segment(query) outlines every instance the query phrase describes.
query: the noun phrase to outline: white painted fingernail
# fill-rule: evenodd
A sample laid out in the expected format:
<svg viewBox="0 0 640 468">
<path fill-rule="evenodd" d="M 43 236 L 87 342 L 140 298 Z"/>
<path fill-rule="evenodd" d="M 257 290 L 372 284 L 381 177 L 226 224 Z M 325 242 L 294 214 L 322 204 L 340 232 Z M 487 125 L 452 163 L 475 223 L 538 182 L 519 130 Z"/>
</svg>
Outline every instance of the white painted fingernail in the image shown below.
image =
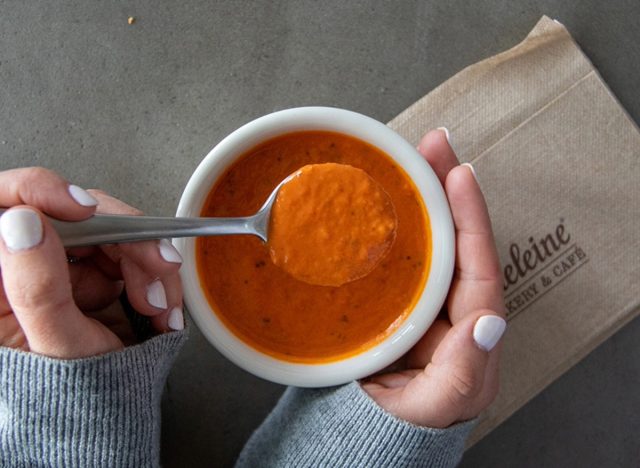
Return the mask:
<svg viewBox="0 0 640 468">
<path fill-rule="evenodd" d="M 29 249 L 41 243 L 43 238 L 43 229 L 42 222 L 39 215 L 35 211 L 28 209 L 14 209 L 4 213 L 0 218 L 0 234 L 8 249 L 13 252 Z"/>
<path fill-rule="evenodd" d="M 184 318 L 182 309 L 178 307 L 173 307 L 169 313 L 168 318 L 168 327 L 174 330 L 184 330 Z"/>
<path fill-rule="evenodd" d="M 439 130 L 443 132 L 449 144 L 451 144 L 450 134 L 449 130 L 445 127 L 438 127 L 437 130 Z"/>
<path fill-rule="evenodd" d="M 176 248 L 172 245 L 170 241 L 166 239 L 161 239 L 158 243 L 159 252 L 162 258 L 166 261 L 172 263 L 182 263 L 182 258 Z"/>
<path fill-rule="evenodd" d="M 154 281 L 147 286 L 147 291 L 146 298 L 148 303 L 154 307 L 161 309 L 167 309 L 167 302 L 166 293 L 162 283 L 159 279 Z"/>
<path fill-rule="evenodd" d="M 477 176 L 477 175 L 474 168 L 471 164 L 467 162 L 468 163 L 462 163 L 461 166 L 465 166 L 468 167 L 474 178 L 478 181 Z"/>
<path fill-rule="evenodd" d="M 479 318 L 476 323 L 473 330 L 473 338 L 474 340 L 480 348 L 486 351 L 491 351 L 495 346 L 502 336 L 506 328 L 506 324 L 505 320 L 497 316 L 487 315 Z"/>
<path fill-rule="evenodd" d="M 70 194 L 75 201 L 82 206 L 87 207 L 93 207 L 98 205 L 98 201 L 85 190 L 77 185 L 69 185 L 68 190 Z"/>
</svg>

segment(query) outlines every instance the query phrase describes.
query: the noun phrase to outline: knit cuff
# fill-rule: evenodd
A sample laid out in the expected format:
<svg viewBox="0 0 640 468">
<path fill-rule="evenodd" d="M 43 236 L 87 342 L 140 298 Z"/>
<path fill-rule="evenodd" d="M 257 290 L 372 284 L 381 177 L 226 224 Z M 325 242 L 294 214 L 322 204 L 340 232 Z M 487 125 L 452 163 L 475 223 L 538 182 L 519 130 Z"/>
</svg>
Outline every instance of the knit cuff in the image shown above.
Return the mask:
<svg viewBox="0 0 640 468">
<path fill-rule="evenodd" d="M 61 360 L 7 348 L 0 348 L 0 466 L 159 466 L 160 412 L 160 400 L 165 381 L 173 360 L 186 338 L 186 331 L 159 335 L 141 344 L 120 351 L 83 359 Z"/>
<path fill-rule="evenodd" d="M 476 420 L 456 424 L 445 429 L 419 427 L 392 416 L 375 403 L 362 389 L 358 383 L 353 382 L 345 386 L 320 389 L 289 388 L 262 426 L 254 433 L 238 460 L 238 466 L 317 466 L 418 467 L 422 466 L 437 467 L 456 466 L 463 453 L 465 441 Z"/>
</svg>

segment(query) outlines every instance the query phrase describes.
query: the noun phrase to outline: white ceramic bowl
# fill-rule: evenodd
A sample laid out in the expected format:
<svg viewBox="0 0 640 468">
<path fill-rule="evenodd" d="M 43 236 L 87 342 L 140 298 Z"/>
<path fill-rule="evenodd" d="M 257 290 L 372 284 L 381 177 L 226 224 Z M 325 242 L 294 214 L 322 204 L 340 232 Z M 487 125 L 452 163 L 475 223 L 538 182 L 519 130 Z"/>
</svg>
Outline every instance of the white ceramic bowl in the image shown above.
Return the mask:
<svg viewBox="0 0 640 468">
<path fill-rule="evenodd" d="M 282 361 L 256 350 L 234 335 L 215 314 L 201 289 L 195 261 L 195 238 L 175 239 L 174 243 L 183 257 L 181 272 L 184 288 L 184 298 L 187 309 L 203 334 L 220 352 L 237 365 L 258 376 L 282 384 L 306 387 L 315 387 L 335 385 L 364 377 L 383 369 L 403 355 L 420 339 L 436 317 L 447 295 L 454 266 L 454 230 L 448 203 L 441 185 L 434 172 L 413 146 L 384 124 L 358 113 L 334 108 L 318 107 L 302 107 L 276 112 L 257 119 L 236 130 L 213 148 L 196 169 L 183 192 L 177 212 L 180 217 L 199 217 L 205 198 L 216 181 L 238 157 L 261 142 L 285 133 L 308 130 L 322 130 L 338 132 L 356 137 L 382 150 L 399 164 L 413 180 L 427 208 L 431 225 L 432 245 L 432 259 L 426 285 L 413 310 L 396 332 L 377 345 L 357 355 L 329 363 L 305 364 Z"/>
</svg>

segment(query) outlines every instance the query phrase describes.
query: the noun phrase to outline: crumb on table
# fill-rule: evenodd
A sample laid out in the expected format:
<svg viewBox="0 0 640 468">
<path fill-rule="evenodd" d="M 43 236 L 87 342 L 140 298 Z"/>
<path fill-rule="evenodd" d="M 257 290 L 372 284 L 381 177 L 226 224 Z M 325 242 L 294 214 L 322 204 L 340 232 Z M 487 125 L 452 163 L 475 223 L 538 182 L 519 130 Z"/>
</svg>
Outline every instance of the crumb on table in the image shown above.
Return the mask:
<svg viewBox="0 0 640 468">
<path fill-rule="evenodd" d="M 127 21 L 129 25 L 131 25 L 135 23 L 136 19 L 135 17 L 131 16 L 130 16 Z"/>
</svg>

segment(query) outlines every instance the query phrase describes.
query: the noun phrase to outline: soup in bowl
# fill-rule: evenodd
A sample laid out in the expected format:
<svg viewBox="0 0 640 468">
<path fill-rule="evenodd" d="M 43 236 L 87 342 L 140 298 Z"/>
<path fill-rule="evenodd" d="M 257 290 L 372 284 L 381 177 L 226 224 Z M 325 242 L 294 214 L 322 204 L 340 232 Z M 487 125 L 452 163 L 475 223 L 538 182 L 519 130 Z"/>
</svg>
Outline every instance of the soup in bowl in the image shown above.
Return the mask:
<svg viewBox="0 0 640 468">
<path fill-rule="evenodd" d="M 219 143 L 204 159 L 192 176 L 181 198 L 177 216 L 246 216 L 256 212 L 279 183 L 288 176 L 306 166 L 336 163 L 363 170 L 383 189 L 392 203 L 396 218 L 393 242 L 372 270 L 352 281 L 330 285 L 311 284 L 291 275 L 274 262 L 268 246 L 257 237 L 242 235 L 178 239 L 174 241 L 184 260 L 181 271 L 186 307 L 202 333 L 227 358 L 253 374 L 278 383 L 300 386 L 324 386 L 340 384 L 375 373 L 397 360 L 419 340 L 436 317 L 447 295 L 454 266 L 454 230 L 445 194 L 435 174 L 416 149 L 384 124 L 357 113 L 334 108 L 308 107 L 276 112 L 246 124 Z M 296 232 L 306 240 L 315 238 L 314 224 L 297 226 L 288 242 L 295 242 Z M 340 241 L 340 233 L 334 233 L 324 241 Z M 301 203 L 315 203 L 313 197 L 307 197 Z"/>
</svg>

